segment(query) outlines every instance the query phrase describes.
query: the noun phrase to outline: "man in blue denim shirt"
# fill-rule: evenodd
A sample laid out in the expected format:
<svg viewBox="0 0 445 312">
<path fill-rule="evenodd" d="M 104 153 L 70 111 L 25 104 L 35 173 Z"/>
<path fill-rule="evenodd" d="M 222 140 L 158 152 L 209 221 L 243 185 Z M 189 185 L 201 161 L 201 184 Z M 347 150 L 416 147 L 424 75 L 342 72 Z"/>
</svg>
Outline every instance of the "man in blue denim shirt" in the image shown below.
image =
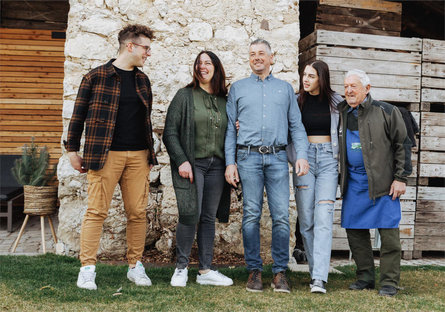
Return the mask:
<svg viewBox="0 0 445 312">
<path fill-rule="evenodd" d="M 227 105 L 228 123 L 225 144 L 226 170 L 225 176 L 228 183 L 236 187 L 240 176 L 243 190 L 243 239 L 247 268 L 250 272 L 246 290 L 256 292 L 262 291 L 262 282 L 261 278 L 262 262 L 260 255 L 260 222 L 262 211 L 264 186 L 266 188 L 268 203 L 272 219 L 272 253 L 274 278 L 271 285 L 275 291 L 289 293 L 290 289 L 285 274 L 289 258 L 289 171 L 285 149 L 289 133 L 296 150 L 297 158 L 295 168 L 299 175 L 305 175 L 309 169 L 307 158 L 308 141 L 292 85 L 274 77 L 270 72 L 270 68 L 273 63 L 273 56 L 269 43 L 261 38 L 251 42 L 249 50 L 250 66 L 253 72 L 250 77 L 235 82 L 230 89 Z M 235 122 L 239 120 L 239 134 L 236 130 Z"/>
</svg>

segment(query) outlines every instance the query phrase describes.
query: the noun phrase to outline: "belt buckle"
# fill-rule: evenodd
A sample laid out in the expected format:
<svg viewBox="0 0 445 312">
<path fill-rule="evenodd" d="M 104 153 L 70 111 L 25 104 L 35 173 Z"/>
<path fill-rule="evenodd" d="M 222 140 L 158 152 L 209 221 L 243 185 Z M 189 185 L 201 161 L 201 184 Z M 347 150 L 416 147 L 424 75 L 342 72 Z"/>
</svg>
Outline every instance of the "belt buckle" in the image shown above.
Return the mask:
<svg viewBox="0 0 445 312">
<path fill-rule="evenodd" d="M 266 154 L 270 152 L 270 150 L 269 146 L 268 146 L 262 145 L 264 146 L 260 146 L 258 149 L 259 153 L 262 154 Z"/>
</svg>

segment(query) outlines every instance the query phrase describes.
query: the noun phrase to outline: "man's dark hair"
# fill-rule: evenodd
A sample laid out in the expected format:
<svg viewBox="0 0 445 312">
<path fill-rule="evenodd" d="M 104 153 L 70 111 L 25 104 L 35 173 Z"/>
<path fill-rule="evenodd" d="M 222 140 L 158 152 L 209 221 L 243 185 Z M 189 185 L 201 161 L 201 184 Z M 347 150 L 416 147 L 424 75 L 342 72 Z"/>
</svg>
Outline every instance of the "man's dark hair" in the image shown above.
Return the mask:
<svg viewBox="0 0 445 312">
<path fill-rule="evenodd" d="M 148 27 L 143 25 L 137 24 L 133 24 L 127 26 L 120 31 L 118 35 L 119 47 L 121 49 L 124 47 L 128 40 L 129 41 L 138 41 L 135 43 L 139 43 L 139 38 L 140 36 L 144 36 L 151 40 L 155 38 L 155 37 L 152 30 Z"/>
<path fill-rule="evenodd" d="M 210 82 L 212 89 L 212 94 L 219 96 L 225 97 L 227 94 L 226 78 L 224 69 L 222 64 L 218 57 L 214 53 L 210 51 L 201 51 L 196 58 L 193 67 L 193 78 L 192 82 L 185 87 L 198 88 L 199 86 L 199 78 L 201 77 L 201 73 L 199 71 L 199 64 L 200 58 L 202 54 L 206 54 L 209 56 L 214 67 L 214 73 L 212 78 Z"/>
</svg>

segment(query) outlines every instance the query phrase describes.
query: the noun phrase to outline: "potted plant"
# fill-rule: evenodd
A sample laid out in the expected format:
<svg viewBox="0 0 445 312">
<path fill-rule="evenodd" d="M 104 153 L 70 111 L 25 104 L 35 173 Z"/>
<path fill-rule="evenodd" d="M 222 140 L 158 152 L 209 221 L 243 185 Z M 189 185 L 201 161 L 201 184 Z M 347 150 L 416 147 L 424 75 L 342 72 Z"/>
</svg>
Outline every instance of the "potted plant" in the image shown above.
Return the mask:
<svg viewBox="0 0 445 312">
<path fill-rule="evenodd" d="M 57 166 L 49 171 L 49 154 L 46 146 L 41 149 L 34 141 L 33 137 L 30 145 L 25 144 L 22 149 L 22 157 L 16 160 L 12 169 L 12 173 L 19 184 L 23 185 L 24 189 L 24 214 L 45 215 L 53 214 L 56 210 L 57 194 L 58 185 L 47 185 L 54 179 Z"/>
</svg>

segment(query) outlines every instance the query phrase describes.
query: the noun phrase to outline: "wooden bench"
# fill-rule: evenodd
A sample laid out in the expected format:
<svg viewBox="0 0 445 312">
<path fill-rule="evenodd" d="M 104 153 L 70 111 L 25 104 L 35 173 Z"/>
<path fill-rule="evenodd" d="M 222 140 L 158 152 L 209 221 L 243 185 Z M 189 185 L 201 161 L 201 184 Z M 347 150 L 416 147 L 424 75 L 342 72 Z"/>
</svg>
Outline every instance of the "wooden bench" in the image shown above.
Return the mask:
<svg viewBox="0 0 445 312">
<path fill-rule="evenodd" d="M 0 212 L 0 218 L 7 218 L 7 231 L 12 232 L 12 219 L 13 205 L 14 201 L 15 201 L 23 196 L 23 187 L 17 183 L 11 172 L 15 160 L 21 157 L 17 155 L 0 155 L 0 165 L 1 169 L 0 186 L 1 192 L 0 197 L 2 205 L 6 204 L 7 207 L 5 212 Z"/>
</svg>

